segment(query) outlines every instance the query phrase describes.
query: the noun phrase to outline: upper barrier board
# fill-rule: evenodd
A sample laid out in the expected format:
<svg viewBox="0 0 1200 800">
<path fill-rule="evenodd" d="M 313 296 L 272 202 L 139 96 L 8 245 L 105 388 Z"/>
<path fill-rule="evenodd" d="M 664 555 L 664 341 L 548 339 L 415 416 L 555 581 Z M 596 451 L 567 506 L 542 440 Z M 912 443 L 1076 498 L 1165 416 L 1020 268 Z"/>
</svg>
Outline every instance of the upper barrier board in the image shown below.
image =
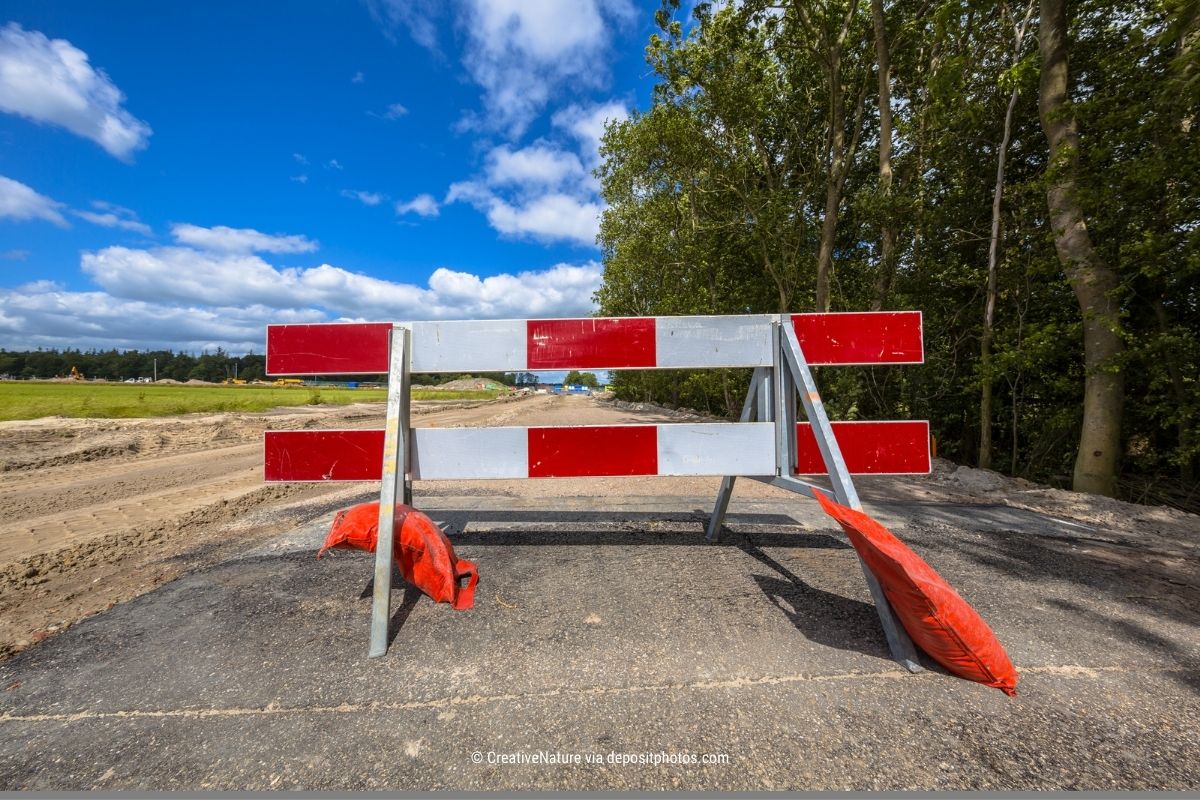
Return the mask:
<svg viewBox="0 0 1200 800">
<path fill-rule="evenodd" d="M 772 366 L 771 315 L 708 316 L 415 322 L 402 324 L 412 328 L 412 373 L 511 372 L 582 369 L 635 369 L 753 367 Z M 791 315 L 791 320 L 809 365 L 915 364 L 924 362 L 921 311 L 900 312 L 863 312 Z M 272 375 L 382 374 L 387 372 L 390 323 L 326 323 L 268 325 L 266 371 Z"/>
</svg>

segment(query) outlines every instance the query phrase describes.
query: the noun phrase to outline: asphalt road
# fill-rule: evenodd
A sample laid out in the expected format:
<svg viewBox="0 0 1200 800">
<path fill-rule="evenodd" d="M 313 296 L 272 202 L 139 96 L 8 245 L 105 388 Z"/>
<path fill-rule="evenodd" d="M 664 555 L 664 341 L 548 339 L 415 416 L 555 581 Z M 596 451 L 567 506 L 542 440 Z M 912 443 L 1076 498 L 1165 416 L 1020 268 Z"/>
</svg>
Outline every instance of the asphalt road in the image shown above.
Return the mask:
<svg viewBox="0 0 1200 800">
<path fill-rule="evenodd" d="M 0 789 L 938 789 L 1196 789 L 1200 782 L 1200 588 L 1134 548 L 1096 550 L 1097 531 L 1013 509 L 936 503 L 867 506 L 926 559 L 989 621 L 1022 674 L 1016 699 L 932 668 L 910 676 L 891 661 L 852 549 L 811 500 L 734 499 L 722 543 L 703 543 L 710 497 L 524 498 L 447 495 L 423 498 L 420 506 L 445 525 L 461 555 L 480 564 L 476 609 L 461 613 L 397 587 L 391 652 L 381 660 L 365 659 L 371 556 L 345 553 L 314 560 L 330 514 L 265 547 L 182 579 L 90 619 L 0 665 Z"/>
</svg>

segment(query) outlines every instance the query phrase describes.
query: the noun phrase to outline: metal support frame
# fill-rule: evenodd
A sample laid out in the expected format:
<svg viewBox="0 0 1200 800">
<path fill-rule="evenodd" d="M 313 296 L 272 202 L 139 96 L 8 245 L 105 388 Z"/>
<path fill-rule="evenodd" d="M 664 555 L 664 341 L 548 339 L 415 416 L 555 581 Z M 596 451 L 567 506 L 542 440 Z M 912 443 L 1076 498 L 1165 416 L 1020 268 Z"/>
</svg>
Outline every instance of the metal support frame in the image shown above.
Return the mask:
<svg viewBox="0 0 1200 800">
<path fill-rule="evenodd" d="M 755 369 L 740 421 L 751 422 L 756 408 L 761 422 L 767 409 L 771 409 L 775 424 L 776 474 L 772 476 L 755 476 L 756 480 L 812 497 L 816 491 L 829 491 L 793 476 L 796 453 L 796 396 L 798 392 L 828 473 L 835 499 L 843 505 L 860 510 L 862 506 L 831 426 L 816 384 L 793 327 L 782 314 L 772 322 L 773 362 L 769 375 L 764 368 Z M 898 621 L 876 577 L 860 557 L 859 562 L 876 608 L 893 658 L 911 672 L 922 671 L 914 644 Z M 723 524 L 735 480 L 734 475 L 723 478 L 707 533 L 708 541 L 715 541 Z M 771 386 L 771 396 L 767 398 L 765 388 Z"/>
<path fill-rule="evenodd" d="M 399 489 L 402 502 L 411 503 L 410 462 L 410 415 L 409 368 L 410 332 L 407 327 L 393 326 L 390 336 L 388 394 L 378 523 L 369 651 L 368 657 L 381 657 L 387 653 L 393 559 L 394 514 Z"/>
</svg>

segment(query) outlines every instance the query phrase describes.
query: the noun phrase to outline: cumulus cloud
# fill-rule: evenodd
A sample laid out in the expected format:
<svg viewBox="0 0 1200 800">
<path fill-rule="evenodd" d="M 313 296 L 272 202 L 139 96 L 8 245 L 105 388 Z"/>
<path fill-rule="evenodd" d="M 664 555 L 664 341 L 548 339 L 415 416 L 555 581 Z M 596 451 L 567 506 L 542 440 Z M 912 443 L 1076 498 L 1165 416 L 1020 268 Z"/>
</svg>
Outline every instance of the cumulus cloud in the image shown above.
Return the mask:
<svg viewBox="0 0 1200 800">
<path fill-rule="evenodd" d="M 0 251 L 0 260 L 23 261 L 27 260 L 31 253 L 28 249 L 11 249 L 4 251 Z"/>
<path fill-rule="evenodd" d="M 41 194 L 25 184 L 0 175 L 0 219 L 6 218 L 21 221 L 40 219 L 62 227 L 69 227 L 61 211 L 64 205 Z"/>
<path fill-rule="evenodd" d="M 171 226 L 172 236 L 180 243 L 218 252 L 237 253 L 267 252 L 272 253 L 302 253 L 315 251 L 319 246 L 318 242 L 309 239 L 301 235 L 273 235 L 262 233 L 253 229 L 238 229 L 222 226 L 207 228 L 185 223 L 178 223 Z"/>
<path fill-rule="evenodd" d="M 343 190 L 339 193 L 344 197 L 357 200 L 365 205 L 372 206 L 376 206 L 383 202 L 387 197 L 383 194 L 359 190 Z"/>
<path fill-rule="evenodd" d="M 573 104 L 556 112 L 552 118 L 552 123 L 555 127 L 565 131 L 579 141 L 589 167 L 593 167 L 599 163 L 599 146 L 607 123 L 626 119 L 629 115 L 628 109 L 621 102 L 609 101 L 592 105 Z"/>
<path fill-rule="evenodd" d="M 628 0 L 580 0 L 566 4 L 557 0 L 470 0 L 464 7 L 461 20 L 468 37 L 462 60 L 473 80 L 483 88 L 484 115 L 473 122 L 477 127 L 496 127 L 514 138 L 519 137 L 561 88 L 598 88 L 608 80 L 608 72 L 596 66 L 604 63 L 611 38 L 610 24 L 631 19 L 635 12 Z"/>
<path fill-rule="evenodd" d="M 82 255 L 81 269 L 113 298 L 149 303 L 257 306 L 280 309 L 320 308 L 341 316 L 387 319 L 431 319 L 585 315 L 593 310 L 592 296 L 599 286 L 602 269 L 595 261 L 580 265 L 559 264 L 547 270 L 483 277 L 441 268 L 432 273 L 427 286 L 389 281 L 327 264 L 306 268 L 277 268 L 254 254 L 206 252 L 185 247 L 134 248 L 110 247 Z"/>
<path fill-rule="evenodd" d="M 560 192 L 533 194 L 511 201 L 504 199 L 482 183 L 469 181 L 452 184 L 445 202 L 467 202 L 486 215 L 490 225 L 500 233 L 516 238 L 530 238 L 545 242 L 564 240 L 581 245 L 594 245 L 603 206 L 597 201 Z"/>
<path fill-rule="evenodd" d="M 541 142 L 516 150 L 504 145 L 494 148 L 488 153 L 483 174 L 480 178 L 451 184 L 445 202 L 466 202 L 485 214 L 492 228 L 505 235 L 516 238 L 528 238 L 543 242 L 564 241 L 585 245 L 594 245 L 603 208 L 598 196 L 598 188 L 578 155 L 547 142 Z"/>
<path fill-rule="evenodd" d="M 40 283 L 11 290 L 0 289 L 0 347 L 13 349 L 78 347 L 82 348 L 161 349 L 185 350 L 194 352 L 222 347 L 231 352 L 264 351 L 265 325 L 271 322 L 319 322 L 327 319 L 326 314 L 314 309 L 279 309 L 262 306 L 218 306 L 174 305 L 122 299 L 100 291 L 73 292 L 51 283 Z"/>
<path fill-rule="evenodd" d="M 62 39 L 50 39 L 40 32 L 25 30 L 15 22 L 0 28 L 0 111 L 16 114 L 40 123 L 57 125 L 95 142 L 115 157 L 128 161 L 134 152 L 145 147 L 152 132 L 148 124 L 136 118 L 122 107 L 126 98 L 104 71 L 93 68 L 86 53 Z"/>
<path fill-rule="evenodd" d="M 106 227 L 127 230 L 147 236 L 152 236 L 151 228 L 139 220 L 136 213 L 131 210 L 121 206 L 101 201 L 92 201 L 93 211 L 73 210 L 72 214 L 94 224 Z"/>
<path fill-rule="evenodd" d="M 421 194 L 408 201 L 398 202 L 395 205 L 395 213 L 398 215 L 404 215 L 410 213 L 414 213 L 423 217 L 431 217 L 439 215 L 439 206 L 436 200 L 429 194 Z"/>
<path fill-rule="evenodd" d="M 544 144 L 537 144 L 514 151 L 506 146 L 495 147 L 488 155 L 486 171 L 488 183 L 493 186 L 515 186 L 536 188 L 557 186 L 583 178 L 585 174 L 581 161 L 575 154 Z"/>
</svg>

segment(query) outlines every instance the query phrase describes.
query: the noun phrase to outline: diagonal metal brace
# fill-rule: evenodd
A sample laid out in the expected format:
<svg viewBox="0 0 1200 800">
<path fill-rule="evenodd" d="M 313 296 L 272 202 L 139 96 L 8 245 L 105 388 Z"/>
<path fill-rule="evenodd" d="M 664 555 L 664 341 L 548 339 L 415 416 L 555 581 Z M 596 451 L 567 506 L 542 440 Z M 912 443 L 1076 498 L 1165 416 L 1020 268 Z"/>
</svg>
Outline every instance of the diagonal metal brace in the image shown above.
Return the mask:
<svg viewBox="0 0 1200 800">
<path fill-rule="evenodd" d="M 757 367 L 753 372 L 749 388 L 739 419 L 742 423 L 755 421 L 757 401 L 757 413 L 762 414 L 765 403 L 770 374 L 765 367 Z M 717 541 L 727 510 L 737 476 L 724 476 L 722 480 L 713 512 L 710 518 L 706 539 L 709 543 Z"/>
<path fill-rule="evenodd" d="M 368 656 L 373 658 L 385 655 L 388 648 L 388 634 L 393 556 L 394 514 L 398 491 L 403 491 L 402 500 L 411 500 L 408 481 L 409 465 L 410 418 L 409 367 L 410 332 L 406 327 L 394 326 L 390 334 L 388 394 L 378 523 L 369 651 Z"/>
<path fill-rule="evenodd" d="M 781 345 L 786 364 L 796 383 L 807 418 L 812 428 L 838 503 L 860 511 L 862 506 L 831 426 L 818 390 L 792 325 L 783 323 L 782 319 L 779 325 L 781 333 Z M 888 642 L 893 658 L 911 672 L 922 671 L 914 644 L 896 618 L 893 610 L 877 579 L 860 556 L 859 561 Z M 794 422 L 789 425 L 794 430 Z"/>
</svg>

